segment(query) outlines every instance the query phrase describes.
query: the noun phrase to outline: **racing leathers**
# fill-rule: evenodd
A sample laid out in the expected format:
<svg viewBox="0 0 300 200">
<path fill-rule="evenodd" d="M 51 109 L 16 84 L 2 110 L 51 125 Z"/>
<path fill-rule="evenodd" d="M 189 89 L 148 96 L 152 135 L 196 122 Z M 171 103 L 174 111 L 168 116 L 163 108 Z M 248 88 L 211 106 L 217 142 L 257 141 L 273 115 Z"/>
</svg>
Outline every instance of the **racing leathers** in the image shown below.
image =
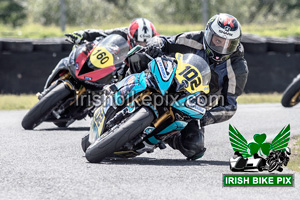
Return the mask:
<svg viewBox="0 0 300 200">
<path fill-rule="evenodd" d="M 211 100 L 208 104 L 207 112 L 201 120 L 192 120 L 181 133 L 174 136 L 168 140 L 168 144 L 175 149 L 179 150 L 189 159 L 195 160 L 196 159 L 202 157 L 206 149 L 204 147 L 204 126 L 225 121 L 231 118 L 235 113 L 237 109 L 237 104 L 236 100 L 239 95 L 241 95 L 247 82 L 248 72 L 247 62 L 244 58 L 244 50 L 242 44 L 240 44 L 236 51 L 231 55 L 229 59 L 220 63 L 214 63 L 208 58 L 203 45 L 204 31 L 196 31 L 192 32 L 187 32 L 168 37 L 160 36 L 152 38 L 146 46 L 150 49 L 156 49 L 167 55 L 172 56 L 177 52 L 182 53 L 193 53 L 199 55 L 209 63 L 211 71 L 210 93 L 207 98 Z M 136 58 L 130 59 L 129 57 L 128 62 L 132 71 L 137 72 L 143 70 L 143 67 L 148 65 L 139 64 L 143 61 L 136 62 Z M 151 53 L 156 55 L 156 53 Z"/>
</svg>

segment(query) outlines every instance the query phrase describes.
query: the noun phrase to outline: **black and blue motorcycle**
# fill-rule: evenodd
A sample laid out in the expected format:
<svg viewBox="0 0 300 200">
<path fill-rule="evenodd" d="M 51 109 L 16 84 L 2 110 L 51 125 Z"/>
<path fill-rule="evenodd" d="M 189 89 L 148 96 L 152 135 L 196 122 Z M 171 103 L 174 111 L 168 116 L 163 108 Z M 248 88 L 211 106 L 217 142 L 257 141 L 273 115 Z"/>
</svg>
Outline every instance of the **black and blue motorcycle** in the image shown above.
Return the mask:
<svg viewBox="0 0 300 200">
<path fill-rule="evenodd" d="M 112 85 L 107 89 L 108 93 L 102 105 L 95 111 L 91 125 L 89 135 L 83 138 L 82 145 L 87 160 L 92 163 L 96 163 L 100 162 L 107 157 L 118 156 L 128 158 L 137 156 L 145 152 L 153 152 L 156 147 L 163 149 L 166 147 L 164 143 L 170 136 L 179 132 L 193 119 L 201 119 L 204 115 L 206 111 L 205 106 L 205 95 L 209 93 L 209 84 L 211 76 L 210 68 L 204 59 L 197 55 L 193 54 L 184 54 L 176 53 L 175 58 L 163 56 L 152 59 L 148 64 L 148 69 L 140 73 L 130 75 L 116 84 Z M 132 51 L 136 53 L 142 51 L 135 47 Z"/>
</svg>

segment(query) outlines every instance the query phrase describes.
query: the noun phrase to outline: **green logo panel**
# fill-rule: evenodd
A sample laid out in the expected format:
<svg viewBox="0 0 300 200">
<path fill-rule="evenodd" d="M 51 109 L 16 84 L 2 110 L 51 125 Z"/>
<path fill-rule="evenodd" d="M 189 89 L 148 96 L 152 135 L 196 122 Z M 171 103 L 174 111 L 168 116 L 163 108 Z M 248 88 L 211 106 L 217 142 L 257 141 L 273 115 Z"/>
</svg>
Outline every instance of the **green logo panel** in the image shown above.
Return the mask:
<svg viewBox="0 0 300 200">
<path fill-rule="evenodd" d="M 223 186 L 226 187 L 248 186 L 266 186 L 270 187 L 274 186 L 281 187 L 293 187 L 294 185 L 294 179 L 293 174 L 242 174 L 224 174 L 223 177 Z"/>
</svg>

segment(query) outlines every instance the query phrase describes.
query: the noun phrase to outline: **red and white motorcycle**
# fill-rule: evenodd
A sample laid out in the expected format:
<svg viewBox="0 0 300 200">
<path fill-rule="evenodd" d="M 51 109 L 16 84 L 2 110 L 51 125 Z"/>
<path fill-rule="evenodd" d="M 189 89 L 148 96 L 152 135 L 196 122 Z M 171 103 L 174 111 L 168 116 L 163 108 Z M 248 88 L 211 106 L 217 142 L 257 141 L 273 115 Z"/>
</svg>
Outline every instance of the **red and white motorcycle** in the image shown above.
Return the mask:
<svg viewBox="0 0 300 200">
<path fill-rule="evenodd" d="M 90 96 L 100 92 L 104 86 L 112 82 L 117 72 L 118 68 L 123 62 L 129 50 L 129 46 L 126 40 L 119 35 L 113 34 L 103 38 L 90 42 L 86 42 L 80 45 L 74 47 L 68 57 L 61 60 L 48 78 L 43 92 L 37 94 L 39 101 L 35 106 L 30 109 L 28 113 L 24 117 L 22 123 L 23 128 L 27 130 L 32 130 L 44 121 L 48 122 L 52 122 L 59 127 L 67 127 L 76 120 L 82 119 L 88 115 L 93 116 L 94 105 L 90 101 L 92 97 Z M 85 94 L 86 98 L 81 98 Z"/>
</svg>

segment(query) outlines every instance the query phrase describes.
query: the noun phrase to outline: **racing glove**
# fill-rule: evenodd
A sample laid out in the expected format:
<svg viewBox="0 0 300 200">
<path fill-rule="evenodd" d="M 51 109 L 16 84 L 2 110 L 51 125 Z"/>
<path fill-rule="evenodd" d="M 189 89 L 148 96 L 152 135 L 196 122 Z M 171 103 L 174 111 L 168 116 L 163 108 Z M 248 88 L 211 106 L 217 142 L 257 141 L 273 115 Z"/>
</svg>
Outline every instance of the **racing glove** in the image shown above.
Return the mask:
<svg viewBox="0 0 300 200">
<path fill-rule="evenodd" d="M 150 39 L 147 42 L 146 49 L 146 53 L 150 55 L 150 56 L 154 58 L 157 57 L 162 56 L 163 54 L 163 50 L 162 50 L 164 46 L 163 40 L 159 37 L 154 37 Z"/>
<path fill-rule="evenodd" d="M 149 55 L 154 58 L 162 56 L 163 54 L 162 50 L 159 48 L 154 46 L 151 46 L 147 47 L 145 52 Z"/>
<path fill-rule="evenodd" d="M 83 31 L 76 31 L 72 33 L 68 33 L 64 35 L 69 38 L 73 43 L 77 44 L 81 44 L 85 38 L 85 32 Z"/>
</svg>

